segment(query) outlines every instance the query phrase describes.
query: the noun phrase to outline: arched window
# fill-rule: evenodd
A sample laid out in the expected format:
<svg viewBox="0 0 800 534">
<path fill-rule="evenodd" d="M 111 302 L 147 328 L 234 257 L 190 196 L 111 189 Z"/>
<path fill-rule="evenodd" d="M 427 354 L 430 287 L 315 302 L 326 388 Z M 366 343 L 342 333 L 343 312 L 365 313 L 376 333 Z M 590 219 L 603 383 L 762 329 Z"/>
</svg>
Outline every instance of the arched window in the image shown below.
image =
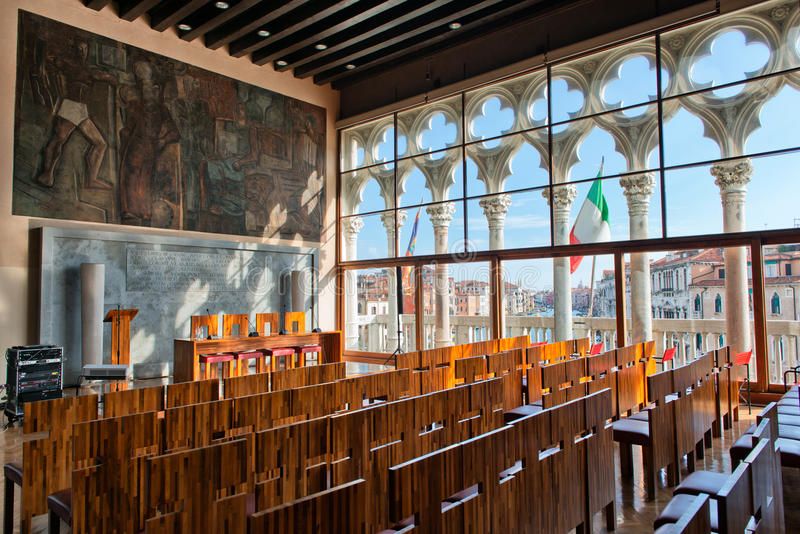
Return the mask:
<svg viewBox="0 0 800 534">
<path fill-rule="evenodd" d="M 721 295 L 717 294 L 715 298 L 715 303 L 714 305 L 715 309 L 715 313 L 720 314 L 722 313 L 722 299 Z"/>
<path fill-rule="evenodd" d="M 779 296 L 776 291 L 771 298 L 771 313 L 774 315 L 781 315 L 781 301 Z"/>
<path fill-rule="evenodd" d="M 696 295 L 694 302 L 694 311 L 699 313 L 701 310 L 702 304 L 700 295 Z"/>
</svg>

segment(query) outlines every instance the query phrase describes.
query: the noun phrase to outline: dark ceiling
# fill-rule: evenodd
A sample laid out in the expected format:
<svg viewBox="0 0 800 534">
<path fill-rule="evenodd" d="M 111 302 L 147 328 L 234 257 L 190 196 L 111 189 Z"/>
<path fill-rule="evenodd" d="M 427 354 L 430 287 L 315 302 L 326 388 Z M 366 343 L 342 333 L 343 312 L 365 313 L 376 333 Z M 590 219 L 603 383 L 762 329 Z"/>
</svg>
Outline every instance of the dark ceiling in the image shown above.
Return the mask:
<svg viewBox="0 0 800 534">
<path fill-rule="evenodd" d="M 258 65 L 270 64 L 278 71 L 292 70 L 297 78 L 313 77 L 316 84 L 332 83 L 338 89 L 354 77 L 362 78 L 366 72 L 374 73 L 461 42 L 476 39 L 499 28 L 559 6 L 574 3 L 578 0 L 291 0 L 285 2 L 254 0 L 83 0 L 88 7 L 99 10 L 111 4 L 120 18 L 131 21 L 144 16 L 152 28 L 159 31 L 174 27 L 180 38 L 189 41 L 201 38 L 207 48 L 216 49 L 226 46 L 231 55 L 237 57 L 247 56 Z"/>
</svg>

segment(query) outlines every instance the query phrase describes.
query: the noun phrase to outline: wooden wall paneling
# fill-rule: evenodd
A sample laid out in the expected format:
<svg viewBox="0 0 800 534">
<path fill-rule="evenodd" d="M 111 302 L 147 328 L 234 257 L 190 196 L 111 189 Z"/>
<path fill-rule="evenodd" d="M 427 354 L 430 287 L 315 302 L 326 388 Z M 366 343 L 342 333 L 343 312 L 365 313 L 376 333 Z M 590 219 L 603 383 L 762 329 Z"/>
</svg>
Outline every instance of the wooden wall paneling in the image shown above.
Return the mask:
<svg viewBox="0 0 800 534">
<path fill-rule="evenodd" d="M 257 373 L 242 376 L 223 378 L 223 389 L 224 397 L 229 399 L 270 392 L 270 373 Z"/>
<path fill-rule="evenodd" d="M 249 531 L 267 534 L 282 534 L 288 532 L 299 534 L 338 534 L 343 533 L 366 534 L 367 530 L 364 503 L 367 497 L 365 481 L 359 479 L 297 500 L 291 503 L 253 514 L 249 519 Z"/>
<path fill-rule="evenodd" d="M 249 460 L 252 454 L 252 440 L 241 439 L 226 443 L 148 458 L 147 463 L 148 481 L 148 519 L 146 526 L 149 532 L 151 521 L 159 522 L 159 515 L 179 512 L 180 517 L 175 518 L 176 532 L 197 532 L 206 531 L 209 525 L 215 524 L 216 502 L 223 498 L 253 492 L 253 475 Z M 231 531 L 246 532 L 246 525 L 239 525 Z"/>
<path fill-rule="evenodd" d="M 103 396 L 103 417 L 110 418 L 139 413 L 154 411 L 163 411 L 165 406 L 165 389 L 163 385 L 149 387 L 130 389 L 105 393 Z"/>
<path fill-rule="evenodd" d="M 611 426 L 607 422 L 612 419 L 614 412 L 611 389 L 604 389 L 585 398 L 585 429 L 588 434 L 586 440 L 587 511 L 584 521 L 585 525 L 591 525 L 593 516 L 597 511 L 604 510 L 607 530 L 614 530 L 616 520 L 615 505 L 616 490 L 615 478 L 614 444 Z"/>
<path fill-rule="evenodd" d="M 48 495 L 71 487 L 72 472 L 72 428 L 73 424 L 98 418 L 98 395 L 70 397 L 27 403 L 23 404 L 23 434 L 29 435 L 47 432 L 47 436 L 23 441 L 23 470 L 21 512 L 21 532 L 29 532 L 32 516 L 47 513 L 46 499 Z"/>
<path fill-rule="evenodd" d="M 215 379 L 169 384 L 166 387 L 166 408 L 171 408 L 193 404 L 213 401 L 219 399 L 219 379 Z"/>
<path fill-rule="evenodd" d="M 223 314 L 223 337 L 246 336 L 250 333 L 249 322 L 249 318 L 248 314 Z M 238 334 L 233 332 L 238 329 Z"/>
<path fill-rule="evenodd" d="M 329 444 L 329 418 L 324 417 L 291 424 L 256 433 L 254 437 L 256 511 L 266 510 L 327 489 L 328 479 L 328 467 L 330 463 Z"/>
</svg>

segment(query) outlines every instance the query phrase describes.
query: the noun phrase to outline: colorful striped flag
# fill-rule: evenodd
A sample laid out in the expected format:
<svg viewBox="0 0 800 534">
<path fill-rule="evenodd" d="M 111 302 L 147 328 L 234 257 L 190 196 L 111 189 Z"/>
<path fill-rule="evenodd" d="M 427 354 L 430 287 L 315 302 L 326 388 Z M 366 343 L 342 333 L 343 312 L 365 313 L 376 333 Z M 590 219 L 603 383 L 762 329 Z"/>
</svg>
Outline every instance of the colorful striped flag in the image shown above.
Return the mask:
<svg viewBox="0 0 800 534">
<path fill-rule="evenodd" d="M 608 205 L 602 191 L 602 180 L 604 159 L 603 159 L 598 173 L 580 210 L 570 233 L 570 244 L 600 242 L 610 240 L 609 212 Z M 584 256 L 571 256 L 570 261 L 570 267 L 571 273 L 575 273 Z"/>
<path fill-rule="evenodd" d="M 413 256 L 415 250 L 418 227 L 421 210 L 421 205 L 416 214 L 405 256 Z M 402 268 L 402 274 L 403 294 L 409 295 L 413 293 L 411 279 L 412 267 L 407 266 Z"/>
</svg>

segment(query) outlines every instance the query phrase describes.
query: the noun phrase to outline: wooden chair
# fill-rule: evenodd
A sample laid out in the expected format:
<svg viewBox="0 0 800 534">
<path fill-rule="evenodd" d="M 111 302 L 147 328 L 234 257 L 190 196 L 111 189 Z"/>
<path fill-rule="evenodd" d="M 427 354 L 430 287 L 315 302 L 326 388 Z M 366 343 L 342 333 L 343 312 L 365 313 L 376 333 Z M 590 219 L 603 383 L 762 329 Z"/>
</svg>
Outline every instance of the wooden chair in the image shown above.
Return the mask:
<svg viewBox="0 0 800 534">
<path fill-rule="evenodd" d="M 191 339 L 197 338 L 198 329 L 203 329 L 205 333 L 205 337 L 218 337 L 219 333 L 219 317 L 216 315 L 197 315 L 191 316 L 190 326 L 191 330 L 189 338 Z"/>
<path fill-rule="evenodd" d="M 284 329 L 289 333 L 299 333 L 306 332 L 306 319 L 305 312 L 284 312 Z"/>
<path fill-rule="evenodd" d="M 192 404 L 207 402 L 219 399 L 219 379 L 211 379 L 207 380 L 169 384 L 166 387 L 166 399 L 165 408 L 170 408 Z"/>
<path fill-rule="evenodd" d="M 163 385 L 148 387 L 131 389 L 105 393 L 102 398 L 104 418 L 112 418 L 139 413 L 164 411 L 165 405 L 165 389 Z"/>
<path fill-rule="evenodd" d="M 317 366 L 322 360 L 322 347 L 318 344 L 310 344 L 306 345 L 293 346 L 294 351 L 297 356 L 296 366 L 305 367 L 310 361 Z M 309 355 L 313 355 L 313 357 L 309 357 Z"/>
<path fill-rule="evenodd" d="M 360 479 L 295 500 L 291 503 L 255 513 L 248 518 L 249 531 L 267 534 L 282 534 L 288 532 L 299 534 L 338 534 L 342 533 L 367 534 L 367 529 L 364 504 L 365 500 L 365 480 Z"/>
<path fill-rule="evenodd" d="M 223 337 L 246 336 L 249 334 L 249 318 L 248 314 L 223 314 Z"/>
<path fill-rule="evenodd" d="M 83 396 L 67 397 L 24 404 L 23 434 L 47 433 L 44 437 L 27 440 L 22 443 L 23 461 L 21 466 L 11 463 L 3 465 L 6 478 L 5 491 L 4 528 L 9 529 L 13 528 L 13 517 L 14 485 L 20 485 L 22 489 L 21 510 L 21 532 L 29 532 L 33 516 L 48 512 L 47 496 L 69 489 L 71 482 L 72 433 L 73 424 L 98 418 L 98 396 L 93 394 Z"/>
<path fill-rule="evenodd" d="M 146 531 L 159 530 L 158 525 L 163 515 L 178 514 L 169 520 L 172 526 L 178 526 L 175 531 L 188 532 L 215 531 L 246 532 L 246 515 L 240 512 L 246 504 L 244 497 L 253 491 L 253 478 L 250 460 L 252 455 L 248 440 L 242 439 L 222 444 L 154 457 L 147 459 L 148 489 Z M 238 518 L 238 524 L 230 524 L 233 518 Z"/>
<path fill-rule="evenodd" d="M 294 348 L 288 347 L 278 347 L 274 348 L 260 349 L 265 358 L 269 358 L 270 362 L 269 364 L 271 372 L 294 368 Z"/>
<path fill-rule="evenodd" d="M 710 504 L 709 495 L 702 494 L 691 499 L 686 508 L 675 523 L 663 523 L 655 529 L 655 534 L 705 534 L 711 531 Z"/>
<path fill-rule="evenodd" d="M 270 335 L 276 335 L 280 329 L 279 318 L 279 313 L 257 313 L 255 317 L 256 328 L 259 333 L 263 335 L 266 331 L 266 325 L 269 324 L 269 331 Z"/>
</svg>

